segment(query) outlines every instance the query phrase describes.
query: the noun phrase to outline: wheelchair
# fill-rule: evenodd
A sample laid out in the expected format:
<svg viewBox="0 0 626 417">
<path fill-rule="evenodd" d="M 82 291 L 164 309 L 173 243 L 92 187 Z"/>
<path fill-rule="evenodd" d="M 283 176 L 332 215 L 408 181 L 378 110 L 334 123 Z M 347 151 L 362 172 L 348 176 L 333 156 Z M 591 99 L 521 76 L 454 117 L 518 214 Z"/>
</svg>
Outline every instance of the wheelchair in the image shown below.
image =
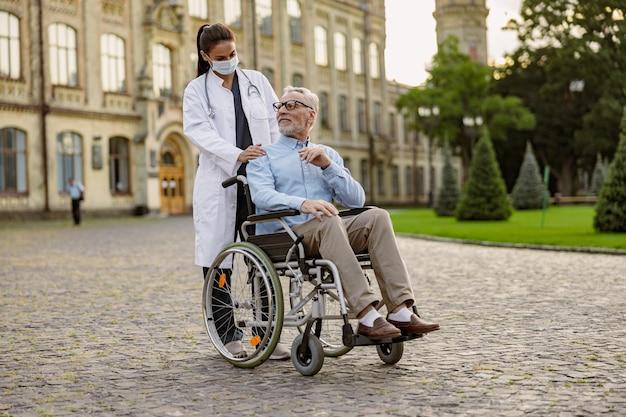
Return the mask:
<svg viewBox="0 0 626 417">
<path fill-rule="evenodd" d="M 325 357 L 338 357 L 348 352 L 355 346 L 375 345 L 380 359 L 387 364 L 395 364 L 402 358 L 404 341 L 421 338 L 422 334 L 406 334 L 390 339 L 376 341 L 354 332 L 353 326 L 356 322 L 353 312 L 349 311 L 344 295 L 340 275 L 334 263 L 325 259 L 307 257 L 300 236 L 296 235 L 283 219 L 288 216 L 298 215 L 300 211 L 291 209 L 254 215 L 246 176 L 239 175 L 222 182 L 224 189 L 237 183 L 244 188 L 249 214 L 241 227 L 243 239 L 226 246 L 220 251 L 205 276 L 202 301 L 204 322 L 211 342 L 222 357 L 236 367 L 251 368 L 261 365 L 269 358 L 280 339 L 283 327 L 295 327 L 299 331 L 291 345 L 291 356 L 294 368 L 304 376 L 314 376 L 322 368 Z M 254 225 L 276 220 L 285 228 L 283 233 L 259 235 L 250 232 Z M 246 355 L 232 355 L 225 345 L 232 340 L 241 340 L 246 350 Z M 368 253 L 356 254 L 367 280 L 371 264 Z M 352 216 L 369 208 L 369 207 L 339 211 L 341 216 Z M 284 295 L 281 278 L 288 283 L 288 290 Z"/>
</svg>

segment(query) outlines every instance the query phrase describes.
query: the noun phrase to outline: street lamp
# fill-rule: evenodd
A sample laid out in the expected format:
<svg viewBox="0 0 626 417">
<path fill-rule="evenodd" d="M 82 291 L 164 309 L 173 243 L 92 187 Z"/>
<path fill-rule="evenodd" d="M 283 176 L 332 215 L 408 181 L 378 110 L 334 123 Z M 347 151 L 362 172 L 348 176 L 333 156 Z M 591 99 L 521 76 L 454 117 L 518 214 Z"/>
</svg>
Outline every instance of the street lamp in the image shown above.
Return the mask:
<svg viewBox="0 0 626 417">
<path fill-rule="evenodd" d="M 465 116 L 463 119 L 463 123 L 469 133 L 471 140 L 470 145 L 471 153 L 473 156 L 475 142 L 477 135 L 478 137 L 478 132 L 483 123 L 483 118 L 480 116 Z"/>
<path fill-rule="evenodd" d="M 422 125 L 426 128 L 428 140 L 428 163 L 429 179 L 428 202 L 428 207 L 431 208 L 434 206 L 434 199 L 435 179 L 433 167 L 433 145 L 432 134 L 433 130 L 436 125 L 439 112 L 439 107 L 435 105 L 431 107 L 419 107 L 418 112 L 420 119 Z"/>
</svg>

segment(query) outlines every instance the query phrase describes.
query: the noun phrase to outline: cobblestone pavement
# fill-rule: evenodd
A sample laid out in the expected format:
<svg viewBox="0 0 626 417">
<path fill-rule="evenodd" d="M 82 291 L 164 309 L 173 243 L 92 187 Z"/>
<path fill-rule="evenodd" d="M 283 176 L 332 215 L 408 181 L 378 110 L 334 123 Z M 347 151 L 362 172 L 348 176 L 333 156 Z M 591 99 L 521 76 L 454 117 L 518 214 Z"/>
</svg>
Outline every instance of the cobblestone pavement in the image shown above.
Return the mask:
<svg viewBox="0 0 626 417">
<path fill-rule="evenodd" d="M 485 247 L 399 237 L 400 246 L 412 276 L 422 316 L 440 322 L 442 330 L 405 344 L 403 359 L 396 366 L 383 365 L 373 347 L 358 347 L 340 358 L 327 358 L 321 371 L 314 377 L 301 377 L 290 361 L 268 362 L 254 369 L 237 369 L 221 359 L 211 345 L 201 319 L 201 272 L 193 263 L 193 229 L 191 217 L 90 219 L 78 228 L 65 221 L 0 224 L 0 416 L 290 416 L 296 414 L 311 416 L 496 416 L 548 415 L 567 416 L 626 415 L 626 256 L 618 256 Z"/>
</svg>

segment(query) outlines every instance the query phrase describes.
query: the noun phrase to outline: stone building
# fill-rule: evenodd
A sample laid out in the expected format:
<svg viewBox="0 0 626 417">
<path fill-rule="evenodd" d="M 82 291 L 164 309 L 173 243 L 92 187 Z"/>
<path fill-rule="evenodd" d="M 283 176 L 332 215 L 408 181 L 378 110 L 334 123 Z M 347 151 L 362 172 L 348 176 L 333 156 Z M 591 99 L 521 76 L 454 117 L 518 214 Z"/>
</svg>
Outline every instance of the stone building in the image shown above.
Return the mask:
<svg viewBox="0 0 626 417">
<path fill-rule="evenodd" d="M 89 0 L 0 0 L 0 217 L 51 217 L 68 214 L 70 205 L 65 187 L 70 176 L 86 185 L 83 209 L 86 215 L 107 214 L 182 213 L 191 211 L 193 182 L 198 152 L 182 133 L 182 95 L 187 82 L 196 76 L 196 30 L 206 22 L 224 22 L 235 31 L 241 67 L 258 69 L 266 75 L 279 95 L 284 85 L 305 85 L 320 95 L 321 107 L 313 135 L 316 141 L 333 146 L 340 152 L 353 174 L 365 186 L 369 204 L 425 204 L 427 178 L 424 139 L 407 129 L 407 123 L 394 107 L 395 99 L 410 87 L 385 80 L 385 0 Z M 439 160 L 433 172 L 441 169 Z"/>
</svg>

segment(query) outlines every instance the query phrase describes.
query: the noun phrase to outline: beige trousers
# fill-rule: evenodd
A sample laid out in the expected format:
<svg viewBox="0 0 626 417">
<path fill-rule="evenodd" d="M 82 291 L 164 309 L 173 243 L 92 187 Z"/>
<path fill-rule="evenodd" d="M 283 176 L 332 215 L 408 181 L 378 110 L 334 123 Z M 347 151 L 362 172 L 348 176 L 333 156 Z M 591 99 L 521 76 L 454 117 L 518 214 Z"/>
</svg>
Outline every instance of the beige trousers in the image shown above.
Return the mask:
<svg viewBox="0 0 626 417">
<path fill-rule="evenodd" d="M 400 256 L 391 220 L 387 211 L 379 208 L 372 208 L 352 217 L 324 216 L 322 222 L 314 218 L 293 228 L 294 232 L 303 237 L 303 243 L 308 256 L 319 257 L 330 260 L 335 263 L 339 271 L 346 299 L 351 309 L 357 314 L 363 311 L 368 305 L 377 303 L 379 300 L 369 285 L 361 267 L 354 254 L 368 249 L 373 269 L 383 298 L 389 312 L 402 303 L 413 305 L 414 297 L 406 267 Z"/>
</svg>

